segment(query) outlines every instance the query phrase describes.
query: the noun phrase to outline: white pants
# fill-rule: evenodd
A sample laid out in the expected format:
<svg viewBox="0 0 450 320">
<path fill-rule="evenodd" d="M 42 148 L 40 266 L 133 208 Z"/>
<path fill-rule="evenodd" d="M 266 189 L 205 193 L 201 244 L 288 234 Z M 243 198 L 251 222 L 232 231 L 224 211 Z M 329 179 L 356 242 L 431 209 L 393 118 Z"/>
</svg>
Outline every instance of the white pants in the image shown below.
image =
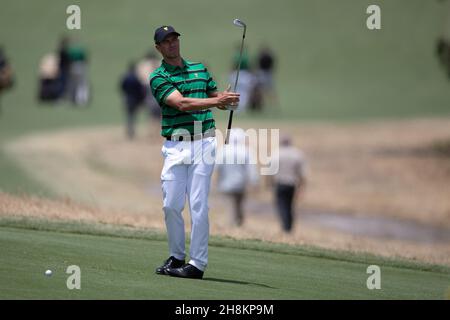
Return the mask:
<svg viewBox="0 0 450 320">
<path fill-rule="evenodd" d="M 216 150 L 216 137 L 209 137 L 201 140 L 191 141 L 166 141 L 161 149 L 164 159 L 164 164 L 161 175 L 163 198 L 163 208 L 167 230 L 170 255 L 180 260 L 185 260 L 185 226 L 182 214 L 187 196 L 191 218 L 190 263 L 202 271 L 206 268 L 208 260 L 208 249 L 209 229 L 208 210 L 209 212 L 208 198 L 211 177 L 214 167 L 214 161 Z"/>
</svg>

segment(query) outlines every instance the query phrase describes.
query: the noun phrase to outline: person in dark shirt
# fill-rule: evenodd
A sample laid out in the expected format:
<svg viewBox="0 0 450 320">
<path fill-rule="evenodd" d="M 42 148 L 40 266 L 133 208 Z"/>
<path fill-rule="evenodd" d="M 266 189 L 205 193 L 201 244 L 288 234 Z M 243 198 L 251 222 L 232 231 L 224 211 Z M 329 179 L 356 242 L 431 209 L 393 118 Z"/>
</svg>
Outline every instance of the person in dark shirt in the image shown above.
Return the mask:
<svg viewBox="0 0 450 320">
<path fill-rule="evenodd" d="M 144 100 L 145 96 L 145 87 L 141 83 L 137 77 L 134 63 L 130 63 L 127 73 L 122 77 L 120 85 L 121 90 L 123 93 L 125 102 L 126 122 L 126 134 L 129 139 L 133 139 L 135 135 L 135 125 L 137 116 L 137 112 L 139 108 L 142 104 Z"/>
<path fill-rule="evenodd" d="M 267 46 L 263 46 L 258 55 L 258 69 L 256 74 L 257 82 L 257 87 L 260 91 L 262 103 L 268 104 L 272 106 L 278 106 L 278 100 L 276 95 L 273 77 L 274 72 L 275 68 L 275 58 L 274 54 L 271 49 Z"/>
<path fill-rule="evenodd" d="M 59 60 L 59 75 L 58 79 L 60 83 L 59 84 L 60 91 L 58 96 L 62 97 L 65 93 L 67 89 L 67 84 L 69 76 L 70 66 L 70 61 L 68 49 L 69 49 L 69 38 L 67 37 L 63 37 L 60 42 L 58 50 Z"/>
<path fill-rule="evenodd" d="M 4 54 L 3 50 L 0 46 L 0 94 L 9 89 L 13 86 L 14 83 L 14 79 L 11 67 L 5 55 Z M 1 113 L 1 103 L 0 105 L 0 115 Z"/>
</svg>

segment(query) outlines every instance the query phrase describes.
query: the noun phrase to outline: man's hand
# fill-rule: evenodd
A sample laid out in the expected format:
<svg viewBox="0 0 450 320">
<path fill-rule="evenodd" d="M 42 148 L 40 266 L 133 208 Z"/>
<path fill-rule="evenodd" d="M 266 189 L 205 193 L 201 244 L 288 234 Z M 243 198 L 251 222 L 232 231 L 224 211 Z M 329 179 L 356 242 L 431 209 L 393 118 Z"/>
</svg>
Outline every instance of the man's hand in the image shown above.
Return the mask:
<svg viewBox="0 0 450 320">
<path fill-rule="evenodd" d="M 227 88 L 224 92 L 220 92 L 217 94 L 217 98 L 219 103 L 220 104 L 216 107 L 222 110 L 229 110 L 228 106 L 237 106 L 239 102 L 239 98 L 240 94 L 239 93 L 235 93 L 230 91 L 231 87 L 230 83 Z"/>
</svg>

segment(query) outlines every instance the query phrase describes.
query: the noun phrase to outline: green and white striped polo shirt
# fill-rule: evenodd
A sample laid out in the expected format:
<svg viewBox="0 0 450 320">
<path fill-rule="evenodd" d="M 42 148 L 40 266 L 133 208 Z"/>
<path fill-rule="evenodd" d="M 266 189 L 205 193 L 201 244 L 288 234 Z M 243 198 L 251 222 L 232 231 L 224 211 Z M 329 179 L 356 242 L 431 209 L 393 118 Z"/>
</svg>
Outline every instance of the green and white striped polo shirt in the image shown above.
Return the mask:
<svg viewBox="0 0 450 320">
<path fill-rule="evenodd" d="M 184 97 L 197 98 L 208 98 L 208 94 L 217 90 L 216 84 L 203 64 L 183 60 L 183 67 L 175 66 L 165 63 L 163 59 L 161 66 L 150 75 L 150 86 L 153 94 L 161 108 L 162 114 L 162 126 L 161 135 L 166 137 L 175 134 L 181 129 L 187 130 L 194 135 L 194 121 L 202 121 L 202 133 L 215 127 L 215 123 L 212 112 L 209 109 L 200 111 L 187 111 L 183 112 L 176 109 L 165 104 L 166 99 L 174 90 L 178 90 Z"/>
</svg>

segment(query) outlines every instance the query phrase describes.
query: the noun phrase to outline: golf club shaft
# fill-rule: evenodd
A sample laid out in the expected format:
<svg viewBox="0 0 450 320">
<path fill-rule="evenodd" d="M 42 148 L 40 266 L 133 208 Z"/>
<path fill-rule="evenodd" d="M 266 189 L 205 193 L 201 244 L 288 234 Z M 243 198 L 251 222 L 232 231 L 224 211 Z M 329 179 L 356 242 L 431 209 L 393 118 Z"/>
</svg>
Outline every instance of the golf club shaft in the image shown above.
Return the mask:
<svg viewBox="0 0 450 320">
<path fill-rule="evenodd" d="M 241 43 L 239 58 L 238 63 L 237 70 L 234 87 L 233 92 L 236 92 L 238 81 L 240 70 L 241 62 L 242 60 L 243 48 L 245 37 L 245 29 L 244 27 L 244 31 Z"/>
<path fill-rule="evenodd" d="M 233 92 L 236 92 L 238 81 L 241 63 L 242 60 L 243 48 L 245 38 L 246 28 L 244 28 L 244 30 L 241 44 L 239 57 L 236 75 L 234 87 Z M 226 134 L 225 144 L 228 144 L 232 124 L 233 114 L 234 110 L 230 110 L 227 129 Z"/>
</svg>

